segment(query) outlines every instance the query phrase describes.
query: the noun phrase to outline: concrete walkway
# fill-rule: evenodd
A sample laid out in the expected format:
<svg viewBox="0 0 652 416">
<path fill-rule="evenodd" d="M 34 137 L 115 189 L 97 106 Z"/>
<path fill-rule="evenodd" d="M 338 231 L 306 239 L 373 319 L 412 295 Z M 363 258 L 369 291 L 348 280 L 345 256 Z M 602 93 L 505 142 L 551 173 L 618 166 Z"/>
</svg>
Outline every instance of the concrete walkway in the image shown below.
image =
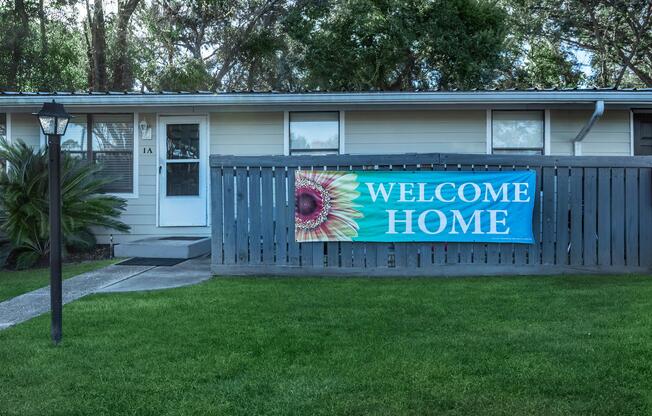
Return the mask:
<svg viewBox="0 0 652 416">
<path fill-rule="evenodd" d="M 166 267 L 154 267 L 133 276 L 127 279 L 120 280 L 113 284 L 104 286 L 95 292 L 123 292 L 142 291 L 166 289 L 185 286 L 193 285 L 209 279 L 212 275 L 210 268 L 210 258 L 205 257 L 201 258 L 187 260 L 174 266 Z M 116 266 L 119 267 L 130 267 L 128 266 Z"/>
<path fill-rule="evenodd" d="M 195 284 L 210 278 L 210 258 L 201 258 L 185 261 L 175 266 L 167 267 L 139 266 L 125 266 L 113 265 L 94 271 L 88 272 L 63 281 L 63 300 L 64 304 L 68 303 L 87 295 L 95 293 L 141 291 L 165 289 Z M 0 303 L 0 330 L 10 327 L 50 311 L 50 287 L 43 288 L 21 295 Z"/>
</svg>

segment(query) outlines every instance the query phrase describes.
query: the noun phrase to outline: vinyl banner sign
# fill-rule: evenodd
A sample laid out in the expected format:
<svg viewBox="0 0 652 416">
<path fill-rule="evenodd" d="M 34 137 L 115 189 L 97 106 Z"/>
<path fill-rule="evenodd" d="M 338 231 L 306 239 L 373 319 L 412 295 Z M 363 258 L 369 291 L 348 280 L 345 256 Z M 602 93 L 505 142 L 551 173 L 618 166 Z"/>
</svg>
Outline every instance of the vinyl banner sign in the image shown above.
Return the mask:
<svg viewBox="0 0 652 416">
<path fill-rule="evenodd" d="M 295 177 L 295 239 L 299 242 L 323 241 L 400 242 L 466 242 L 533 243 L 532 218 L 535 195 L 535 171 L 489 172 L 375 171 L 297 171 Z"/>
</svg>

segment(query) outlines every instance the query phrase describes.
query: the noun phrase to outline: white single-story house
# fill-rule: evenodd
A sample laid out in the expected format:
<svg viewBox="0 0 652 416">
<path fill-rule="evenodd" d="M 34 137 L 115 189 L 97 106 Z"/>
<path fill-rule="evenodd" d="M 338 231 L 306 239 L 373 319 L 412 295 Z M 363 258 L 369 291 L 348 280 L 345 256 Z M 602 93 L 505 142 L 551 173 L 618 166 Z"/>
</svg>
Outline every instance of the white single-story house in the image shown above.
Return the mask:
<svg viewBox="0 0 652 416">
<path fill-rule="evenodd" d="M 45 141 L 34 113 L 47 101 L 56 100 L 75 116 L 62 140 L 62 149 L 87 159 L 104 164 L 106 174 L 116 180 L 107 190 L 128 200 L 128 207 L 122 219 L 133 228 L 127 236 L 99 232 L 98 241 L 118 243 L 151 236 L 206 236 L 210 235 L 209 194 L 209 155 L 290 155 L 312 153 L 371 154 L 436 153 L 579 155 L 606 156 L 652 155 L 652 90 L 574 89 L 570 90 L 504 90 L 408 92 L 325 92 L 303 93 L 260 92 L 64 93 L 0 93 L 0 133 L 10 141 L 21 140 L 34 146 L 43 146 Z"/>
</svg>

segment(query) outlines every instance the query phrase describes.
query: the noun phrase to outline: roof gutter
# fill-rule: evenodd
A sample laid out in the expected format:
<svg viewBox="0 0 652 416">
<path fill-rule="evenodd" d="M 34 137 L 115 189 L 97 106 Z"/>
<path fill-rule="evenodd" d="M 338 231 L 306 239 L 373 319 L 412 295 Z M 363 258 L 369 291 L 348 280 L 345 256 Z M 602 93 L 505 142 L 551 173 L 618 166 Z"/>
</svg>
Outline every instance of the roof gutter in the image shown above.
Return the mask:
<svg viewBox="0 0 652 416">
<path fill-rule="evenodd" d="M 584 126 L 573 140 L 574 146 L 574 155 L 578 156 L 581 155 L 581 142 L 591 130 L 593 126 L 603 114 L 605 105 L 603 100 L 595 101 L 595 108 L 593 113 L 590 118 Z"/>
<path fill-rule="evenodd" d="M 65 105 L 122 106 L 158 106 L 162 107 L 197 106 L 227 106 L 330 105 L 334 106 L 353 105 L 423 105 L 478 104 L 482 105 L 505 104 L 543 104 L 568 103 L 587 104 L 602 101 L 614 105 L 623 104 L 645 106 L 652 105 L 652 91 L 511 91 L 445 92 L 381 92 L 359 93 L 214 93 L 183 93 L 141 94 L 137 93 L 69 94 L 0 94 L 0 106 L 40 107 L 44 101 L 53 99 Z"/>
</svg>

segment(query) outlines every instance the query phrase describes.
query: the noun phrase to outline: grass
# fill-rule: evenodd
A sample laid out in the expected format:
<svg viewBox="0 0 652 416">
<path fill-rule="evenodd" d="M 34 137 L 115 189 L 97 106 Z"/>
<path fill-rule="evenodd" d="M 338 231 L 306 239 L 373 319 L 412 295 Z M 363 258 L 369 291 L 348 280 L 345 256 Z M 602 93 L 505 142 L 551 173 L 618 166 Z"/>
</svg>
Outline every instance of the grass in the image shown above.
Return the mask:
<svg viewBox="0 0 652 416">
<path fill-rule="evenodd" d="M 39 269 L 34 269 L 18 271 L 12 271 L 0 270 L 0 302 L 30 291 L 49 285 L 49 268 L 41 268 Z M 113 264 L 116 260 L 102 260 L 100 261 L 94 261 L 66 264 L 63 265 L 63 278 L 66 279 L 86 272 L 95 270 L 108 265 Z"/>
<path fill-rule="evenodd" d="M 67 305 L 64 310 L 64 342 L 59 348 L 49 344 L 49 316 L 43 316 L 0 333 L 0 415 L 260 415 L 523 415 L 640 415 L 652 412 L 652 278 L 643 276 L 586 277 L 376 280 L 372 279 L 215 279 L 193 287 L 156 292 L 91 296 Z"/>
</svg>

